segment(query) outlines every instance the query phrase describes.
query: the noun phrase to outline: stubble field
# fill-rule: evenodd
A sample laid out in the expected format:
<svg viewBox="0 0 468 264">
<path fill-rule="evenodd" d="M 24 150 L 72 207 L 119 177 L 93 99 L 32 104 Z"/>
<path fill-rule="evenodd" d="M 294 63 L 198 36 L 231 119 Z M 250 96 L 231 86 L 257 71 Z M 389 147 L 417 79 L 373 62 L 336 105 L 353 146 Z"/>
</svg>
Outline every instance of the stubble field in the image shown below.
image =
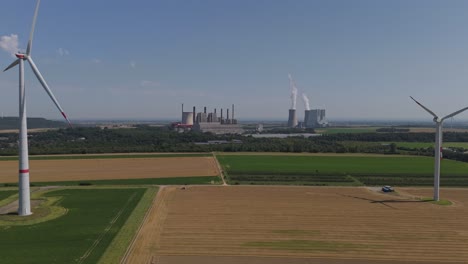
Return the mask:
<svg viewBox="0 0 468 264">
<path fill-rule="evenodd" d="M 418 189 L 412 188 L 398 189 L 399 193 L 391 195 L 379 193 L 368 188 L 324 187 L 238 186 L 192 186 L 186 189 L 167 187 L 161 189 L 135 241 L 126 263 L 276 263 L 405 263 L 411 261 L 425 263 L 465 263 L 468 258 L 468 191 L 464 189 L 442 189 L 441 196 L 455 203 L 451 206 L 442 206 L 418 200 L 418 196 L 427 197 L 431 196 L 431 189 Z"/>
<path fill-rule="evenodd" d="M 88 180 L 140 179 L 157 178 L 193 177 L 200 176 L 216 176 L 220 174 L 214 157 L 165 157 L 161 158 L 138 158 L 92 159 L 49 160 L 30 160 L 31 173 L 31 182 L 46 182 Z M 0 161 L 0 183 L 13 183 L 18 181 L 18 161 Z"/>
</svg>

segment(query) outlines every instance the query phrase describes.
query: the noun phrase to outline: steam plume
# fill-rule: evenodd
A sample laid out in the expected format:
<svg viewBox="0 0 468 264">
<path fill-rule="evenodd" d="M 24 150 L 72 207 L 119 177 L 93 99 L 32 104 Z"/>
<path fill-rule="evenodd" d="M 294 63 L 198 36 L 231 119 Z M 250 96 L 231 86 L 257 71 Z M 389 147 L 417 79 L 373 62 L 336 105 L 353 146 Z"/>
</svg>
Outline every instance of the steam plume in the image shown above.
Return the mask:
<svg viewBox="0 0 468 264">
<path fill-rule="evenodd" d="M 302 98 L 305 106 L 305 110 L 310 110 L 309 100 L 306 94 L 304 93 L 302 93 Z"/>
<path fill-rule="evenodd" d="M 289 79 L 290 83 L 291 93 L 290 99 L 291 97 L 291 109 L 296 109 L 297 91 L 296 85 L 293 79 L 292 78 L 291 74 L 288 74 Z"/>
<path fill-rule="evenodd" d="M 9 35 L 11 36 L 1 36 L 0 39 L 0 48 L 9 53 L 10 53 L 10 55 L 14 57 L 16 52 L 20 51 L 19 50 L 18 43 L 18 35 L 14 34 Z"/>
</svg>

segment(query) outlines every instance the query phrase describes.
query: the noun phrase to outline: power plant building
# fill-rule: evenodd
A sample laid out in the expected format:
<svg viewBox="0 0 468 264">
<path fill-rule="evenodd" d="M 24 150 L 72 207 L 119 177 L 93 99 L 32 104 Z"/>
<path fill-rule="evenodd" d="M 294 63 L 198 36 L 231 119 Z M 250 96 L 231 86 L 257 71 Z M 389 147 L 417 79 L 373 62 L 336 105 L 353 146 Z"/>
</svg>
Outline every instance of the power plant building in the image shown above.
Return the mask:
<svg viewBox="0 0 468 264">
<path fill-rule="evenodd" d="M 304 125 L 307 128 L 313 128 L 324 127 L 328 126 L 328 121 L 327 123 L 326 118 L 325 109 L 314 109 L 312 110 L 305 110 Z"/>
<path fill-rule="evenodd" d="M 240 134 L 244 132 L 241 126 L 237 123 L 237 119 L 234 118 L 234 105 L 232 105 L 232 118 L 229 114 L 229 109 L 226 109 L 226 118 L 223 117 L 223 108 L 220 112 L 220 117 L 218 117 L 217 110 L 214 108 L 214 112 L 208 113 L 205 106 L 203 112 L 196 113 L 196 109 L 194 106 L 192 112 L 184 112 L 182 104 L 182 123 L 173 123 L 172 126 L 178 131 L 182 131 L 191 130 L 203 132 L 210 132 L 216 134 Z"/>
</svg>

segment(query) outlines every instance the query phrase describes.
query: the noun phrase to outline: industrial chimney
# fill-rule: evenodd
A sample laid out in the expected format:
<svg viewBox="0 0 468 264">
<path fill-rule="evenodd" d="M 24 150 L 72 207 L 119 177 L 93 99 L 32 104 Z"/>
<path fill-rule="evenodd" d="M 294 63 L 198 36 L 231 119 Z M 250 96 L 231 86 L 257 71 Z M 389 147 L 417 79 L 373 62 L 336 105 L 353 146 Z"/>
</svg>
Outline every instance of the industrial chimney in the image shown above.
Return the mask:
<svg viewBox="0 0 468 264">
<path fill-rule="evenodd" d="M 195 123 L 196 119 L 195 121 L 196 117 L 196 109 L 194 105 L 193 107 L 193 123 Z"/>
</svg>

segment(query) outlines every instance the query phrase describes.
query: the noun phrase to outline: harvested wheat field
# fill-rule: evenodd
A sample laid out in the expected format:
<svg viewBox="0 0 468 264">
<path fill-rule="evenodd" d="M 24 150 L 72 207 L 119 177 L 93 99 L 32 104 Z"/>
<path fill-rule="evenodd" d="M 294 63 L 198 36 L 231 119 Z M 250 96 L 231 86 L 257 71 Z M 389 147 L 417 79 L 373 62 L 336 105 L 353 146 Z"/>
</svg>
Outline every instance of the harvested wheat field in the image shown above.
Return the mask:
<svg viewBox="0 0 468 264">
<path fill-rule="evenodd" d="M 153 178 L 188 177 L 195 176 L 215 176 L 219 175 L 219 170 L 213 157 L 165 157 L 161 158 L 146 158 L 86 159 L 54 160 L 34 160 L 30 161 L 31 182 L 38 182 L 61 181 L 86 180 L 136 179 Z M 18 161 L 1 161 L 0 180 L 1 183 L 17 182 L 18 166 Z"/>
<path fill-rule="evenodd" d="M 468 189 L 443 189 L 441 196 L 454 202 L 453 206 L 441 206 L 415 199 L 417 195 L 430 196 L 432 189 L 399 189 L 400 194 L 383 194 L 368 188 L 252 186 L 192 186 L 186 189 L 167 187 L 161 189 L 126 259 L 126 263 L 241 263 L 246 264 L 289 263 L 293 264 L 322 263 L 468 263 Z"/>
</svg>

